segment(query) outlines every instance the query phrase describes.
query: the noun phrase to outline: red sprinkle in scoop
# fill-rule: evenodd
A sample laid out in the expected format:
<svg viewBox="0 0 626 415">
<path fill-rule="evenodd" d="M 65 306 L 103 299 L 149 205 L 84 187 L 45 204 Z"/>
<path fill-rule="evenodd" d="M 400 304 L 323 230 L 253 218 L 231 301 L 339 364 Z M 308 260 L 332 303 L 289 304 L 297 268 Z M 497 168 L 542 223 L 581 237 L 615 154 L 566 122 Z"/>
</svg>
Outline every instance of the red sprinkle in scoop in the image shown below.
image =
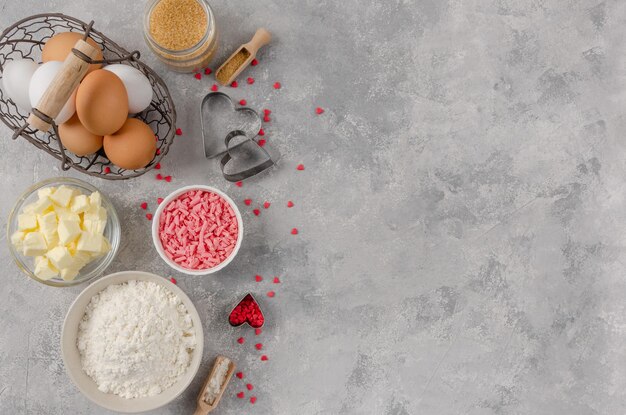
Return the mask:
<svg viewBox="0 0 626 415">
<path fill-rule="evenodd" d="M 264 323 L 264 317 L 258 304 L 252 296 L 248 293 L 244 298 L 232 311 L 229 317 L 229 321 L 232 326 L 238 326 L 247 322 L 252 328 L 260 328 Z"/>
<path fill-rule="evenodd" d="M 168 204 L 163 211 L 159 219 L 159 238 L 166 256 L 181 267 L 193 270 L 200 270 L 213 268 L 226 260 L 234 251 L 238 238 L 239 226 L 237 218 L 233 209 L 227 201 L 216 193 L 203 190 L 191 190 L 179 196 Z"/>
</svg>

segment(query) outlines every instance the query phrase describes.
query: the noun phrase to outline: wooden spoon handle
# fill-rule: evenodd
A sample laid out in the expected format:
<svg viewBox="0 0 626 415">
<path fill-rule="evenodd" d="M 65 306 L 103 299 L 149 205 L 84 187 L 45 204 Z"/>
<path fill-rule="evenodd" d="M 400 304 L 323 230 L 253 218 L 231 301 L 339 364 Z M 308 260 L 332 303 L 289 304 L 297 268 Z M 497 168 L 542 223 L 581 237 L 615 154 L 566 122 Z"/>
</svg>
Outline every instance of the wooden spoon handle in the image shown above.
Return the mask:
<svg viewBox="0 0 626 415">
<path fill-rule="evenodd" d="M 52 119 L 57 117 L 85 75 L 89 67 L 89 63 L 80 58 L 73 53 L 69 53 L 61 69 L 56 75 L 36 106 L 35 108 Z M 98 50 L 83 40 L 79 40 L 74 47 L 76 49 L 92 59 L 97 59 Z M 32 113 L 27 120 L 29 125 L 44 132 L 50 130 L 51 124 Z"/>
<path fill-rule="evenodd" d="M 271 41 L 271 34 L 264 28 L 259 28 L 256 32 L 252 39 L 245 45 L 246 49 L 254 56 L 261 47 L 267 44 Z"/>
</svg>

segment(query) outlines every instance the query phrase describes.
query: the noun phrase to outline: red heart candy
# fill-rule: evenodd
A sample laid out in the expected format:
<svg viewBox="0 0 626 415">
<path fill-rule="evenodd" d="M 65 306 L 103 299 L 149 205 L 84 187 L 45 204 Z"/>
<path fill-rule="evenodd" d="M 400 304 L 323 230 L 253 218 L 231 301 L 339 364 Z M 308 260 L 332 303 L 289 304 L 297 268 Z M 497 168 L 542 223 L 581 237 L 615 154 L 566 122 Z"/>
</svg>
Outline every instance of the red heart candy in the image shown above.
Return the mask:
<svg viewBox="0 0 626 415">
<path fill-rule="evenodd" d="M 193 76 L 197 79 L 200 80 L 202 76 L 200 73 L 197 73 Z"/>
<path fill-rule="evenodd" d="M 218 91 L 218 87 L 217 84 L 213 84 L 211 87 L 211 91 L 215 92 Z"/>
<path fill-rule="evenodd" d="M 212 73 L 212 70 L 209 68 L 205 68 L 204 72 L 206 76 L 207 75 L 208 75 Z"/>
<path fill-rule="evenodd" d="M 243 372 L 237 372 L 236 375 L 236 377 L 240 378 L 238 379 L 243 379 L 244 375 Z"/>
<path fill-rule="evenodd" d="M 235 307 L 230 314 L 229 321 L 232 326 L 239 326 L 245 323 L 249 324 L 252 328 L 260 328 L 264 323 L 264 317 L 259 305 L 251 294 L 247 294 Z"/>
<path fill-rule="evenodd" d="M 264 202 L 264 205 L 263 205 L 265 209 L 268 209 L 270 206 L 270 202 L 266 202 L 268 201 Z"/>
<path fill-rule="evenodd" d="M 258 64 L 258 60 L 255 58 L 251 61 L 251 65 L 254 66 L 256 66 Z"/>
<path fill-rule="evenodd" d="M 149 205 L 145 202 L 142 202 L 144 203 L 140 203 L 142 204 L 140 205 L 143 210 L 146 210 L 148 206 Z"/>
<path fill-rule="evenodd" d="M 295 204 L 291 201 L 288 201 L 287 206 L 289 208 L 293 207 L 294 205 Z"/>
<path fill-rule="evenodd" d="M 245 205 L 250 206 L 252 201 L 251 199 L 245 199 L 244 201 Z"/>
<path fill-rule="evenodd" d="M 243 399 L 245 396 L 244 392 L 239 392 L 237 395 L 238 398 Z"/>
</svg>

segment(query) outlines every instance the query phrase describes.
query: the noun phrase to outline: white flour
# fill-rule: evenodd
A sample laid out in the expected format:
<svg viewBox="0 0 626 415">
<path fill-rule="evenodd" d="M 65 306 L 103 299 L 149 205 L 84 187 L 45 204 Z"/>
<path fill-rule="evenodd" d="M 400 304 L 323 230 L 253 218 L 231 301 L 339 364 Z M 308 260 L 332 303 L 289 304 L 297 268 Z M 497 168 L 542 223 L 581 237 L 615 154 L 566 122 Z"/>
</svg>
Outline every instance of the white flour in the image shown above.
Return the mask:
<svg viewBox="0 0 626 415">
<path fill-rule="evenodd" d="M 153 282 L 137 281 L 131 281 L 127 283 L 110 286 L 93 297 L 86 308 L 84 316 L 79 326 L 77 345 L 81 355 L 82 367 L 86 374 L 92 378 L 102 392 L 115 394 L 125 398 L 135 398 L 156 395 L 174 384 L 186 371 L 190 363 L 196 343 L 195 332 L 191 318 L 180 299 L 164 287 Z"/>
</svg>

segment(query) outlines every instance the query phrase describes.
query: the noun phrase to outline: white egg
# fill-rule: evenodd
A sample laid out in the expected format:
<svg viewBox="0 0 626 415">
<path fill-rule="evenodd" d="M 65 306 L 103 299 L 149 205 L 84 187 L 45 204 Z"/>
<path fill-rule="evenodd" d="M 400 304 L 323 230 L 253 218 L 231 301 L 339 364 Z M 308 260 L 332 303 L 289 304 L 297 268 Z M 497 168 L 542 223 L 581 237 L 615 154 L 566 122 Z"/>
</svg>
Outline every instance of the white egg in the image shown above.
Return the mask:
<svg viewBox="0 0 626 415">
<path fill-rule="evenodd" d="M 29 59 L 21 59 L 7 62 L 3 68 L 2 77 L 2 85 L 4 90 L 10 99 L 21 109 L 30 113 L 31 107 L 29 93 L 29 87 L 32 76 L 40 65 Z"/>
<path fill-rule="evenodd" d="M 39 101 L 56 75 L 60 70 L 63 65 L 63 62 L 57 61 L 51 61 L 43 64 L 36 70 L 31 79 L 29 91 L 30 102 L 32 107 L 36 107 Z M 75 112 L 75 102 L 76 92 L 75 90 L 54 121 L 59 125 L 62 124 L 71 118 Z"/>
<path fill-rule="evenodd" d="M 152 99 L 153 93 L 151 85 L 147 77 L 137 69 L 131 66 L 122 64 L 113 64 L 102 68 L 113 73 L 121 79 L 126 89 L 129 101 L 129 114 L 136 114 L 145 110 L 149 105 Z"/>
</svg>

